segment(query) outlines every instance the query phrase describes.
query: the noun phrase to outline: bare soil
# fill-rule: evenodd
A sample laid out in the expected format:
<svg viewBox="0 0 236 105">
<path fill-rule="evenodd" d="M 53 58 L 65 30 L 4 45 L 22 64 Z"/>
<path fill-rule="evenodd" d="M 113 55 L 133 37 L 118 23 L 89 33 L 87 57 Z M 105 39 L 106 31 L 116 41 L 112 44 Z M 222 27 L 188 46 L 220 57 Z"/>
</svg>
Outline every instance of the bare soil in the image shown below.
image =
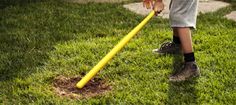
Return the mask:
<svg viewBox="0 0 236 105">
<path fill-rule="evenodd" d="M 81 81 L 81 77 L 74 77 L 70 78 L 62 76 L 57 76 L 59 77 L 56 77 L 53 83 L 54 89 L 55 91 L 59 96 L 66 97 L 73 99 L 78 99 L 91 98 L 93 97 L 102 95 L 110 90 L 111 90 L 111 86 L 110 86 L 103 80 L 99 78 L 95 78 L 89 81 L 82 89 L 78 89 L 76 86 L 76 84 L 80 79 Z"/>
</svg>

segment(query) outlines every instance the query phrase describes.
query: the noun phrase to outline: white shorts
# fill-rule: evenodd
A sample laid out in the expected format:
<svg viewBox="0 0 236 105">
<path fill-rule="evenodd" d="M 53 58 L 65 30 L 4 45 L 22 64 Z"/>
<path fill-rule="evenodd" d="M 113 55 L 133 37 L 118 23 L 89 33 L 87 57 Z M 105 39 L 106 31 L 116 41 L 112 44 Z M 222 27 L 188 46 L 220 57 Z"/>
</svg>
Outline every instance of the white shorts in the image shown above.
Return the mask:
<svg viewBox="0 0 236 105">
<path fill-rule="evenodd" d="M 198 5 L 199 0 L 171 0 L 170 7 L 170 13 L 169 18 L 170 16 L 170 21 L 171 27 L 185 27 L 196 28 L 197 13 Z"/>
</svg>

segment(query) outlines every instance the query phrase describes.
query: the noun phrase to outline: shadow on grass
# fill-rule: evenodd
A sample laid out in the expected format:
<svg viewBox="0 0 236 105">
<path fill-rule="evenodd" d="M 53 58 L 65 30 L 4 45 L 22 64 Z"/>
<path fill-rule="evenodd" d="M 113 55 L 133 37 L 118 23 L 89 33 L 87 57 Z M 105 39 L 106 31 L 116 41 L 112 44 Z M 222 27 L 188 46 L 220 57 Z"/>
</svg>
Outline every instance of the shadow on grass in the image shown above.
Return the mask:
<svg viewBox="0 0 236 105">
<path fill-rule="evenodd" d="M 75 38 L 72 33 L 63 27 L 69 27 L 63 24 L 68 23 L 65 19 L 66 15 L 61 16 L 60 14 L 54 14 L 58 11 L 50 8 L 53 7 L 47 6 L 49 8 L 40 7 L 42 5 L 37 5 L 38 7 L 23 7 L 25 8 L 17 7 L 13 7 L 17 9 L 11 9 L 3 15 L 1 15 L 0 26 L 0 81 L 12 80 L 17 77 L 22 78 L 29 76 L 37 71 L 37 68 L 44 66 L 47 61 L 49 57 L 48 52 L 52 51 L 57 43 L 61 43 Z M 43 8 L 46 10 L 50 10 L 50 12 L 39 10 Z M 45 18 L 49 16 L 51 18 Z"/>
<path fill-rule="evenodd" d="M 197 104 L 197 100 L 196 102 L 197 96 L 196 97 L 197 89 L 196 91 L 195 86 L 197 83 L 196 79 L 194 79 L 187 81 L 183 82 L 173 83 L 174 82 L 169 82 L 169 86 L 168 99 L 168 105 L 180 105 L 187 104 L 185 105 L 193 104 Z M 181 55 L 174 55 L 173 58 L 173 73 L 176 72 L 178 72 L 181 68 L 183 60 Z"/>
<path fill-rule="evenodd" d="M 26 6 L 27 4 L 39 2 L 46 1 L 44 0 L 1 0 L 0 5 L 0 9 L 3 9 L 9 6 L 17 6 L 15 5 L 22 6 Z"/>
</svg>

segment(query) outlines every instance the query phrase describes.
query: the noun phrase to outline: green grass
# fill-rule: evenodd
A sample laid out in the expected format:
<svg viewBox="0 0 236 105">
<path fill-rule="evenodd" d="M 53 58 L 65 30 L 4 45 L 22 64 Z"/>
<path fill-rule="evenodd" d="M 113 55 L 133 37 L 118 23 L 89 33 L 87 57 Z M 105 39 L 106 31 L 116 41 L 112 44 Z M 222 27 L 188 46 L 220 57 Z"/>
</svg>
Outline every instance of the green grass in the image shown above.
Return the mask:
<svg viewBox="0 0 236 105">
<path fill-rule="evenodd" d="M 65 3 L 54 1 L 42 2 L 30 3 L 23 6 L 7 6 L 0 10 L 0 104 L 7 104 L 11 105 L 16 104 L 82 104 L 175 104 L 227 104 L 232 105 L 236 104 L 236 52 L 236 29 L 235 31 L 236 23 L 230 20 L 225 19 L 223 16 L 233 10 L 236 10 L 235 6 L 225 8 L 213 13 L 207 13 L 198 17 L 198 30 L 194 31 L 193 41 L 197 60 L 200 67 L 202 75 L 200 78 L 182 83 L 169 83 L 168 78 L 175 68 L 179 68 L 182 60 L 181 56 L 175 56 L 169 55 L 161 56 L 150 53 L 152 49 L 157 47 L 163 42 L 171 39 L 171 28 L 169 28 L 168 20 L 157 18 L 152 19 L 146 27 L 99 73 L 98 77 L 106 79 L 113 88 L 110 92 L 104 95 L 93 98 L 80 100 L 73 100 L 57 96 L 53 91 L 52 84 L 53 79 L 59 75 L 72 76 L 80 75 L 83 72 L 87 72 L 124 36 L 144 18 L 143 17 L 130 12 L 122 7 L 122 4 L 102 4 L 90 3 L 85 5 Z"/>
</svg>

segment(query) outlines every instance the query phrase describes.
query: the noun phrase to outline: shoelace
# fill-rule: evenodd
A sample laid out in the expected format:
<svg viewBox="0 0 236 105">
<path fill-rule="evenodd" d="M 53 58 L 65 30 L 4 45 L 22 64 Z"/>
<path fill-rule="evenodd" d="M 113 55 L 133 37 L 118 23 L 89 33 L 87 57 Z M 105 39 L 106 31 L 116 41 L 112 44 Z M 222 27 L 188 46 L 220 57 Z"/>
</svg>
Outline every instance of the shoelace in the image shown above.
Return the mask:
<svg viewBox="0 0 236 105">
<path fill-rule="evenodd" d="M 164 43 L 161 45 L 160 50 L 164 50 L 163 49 L 169 48 L 175 44 L 171 42 L 167 42 L 165 43 Z"/>
</svg>

